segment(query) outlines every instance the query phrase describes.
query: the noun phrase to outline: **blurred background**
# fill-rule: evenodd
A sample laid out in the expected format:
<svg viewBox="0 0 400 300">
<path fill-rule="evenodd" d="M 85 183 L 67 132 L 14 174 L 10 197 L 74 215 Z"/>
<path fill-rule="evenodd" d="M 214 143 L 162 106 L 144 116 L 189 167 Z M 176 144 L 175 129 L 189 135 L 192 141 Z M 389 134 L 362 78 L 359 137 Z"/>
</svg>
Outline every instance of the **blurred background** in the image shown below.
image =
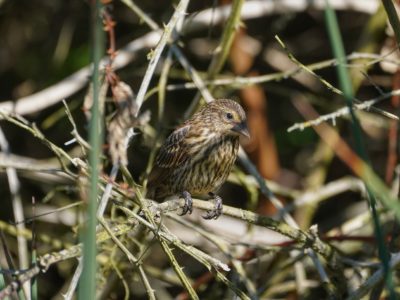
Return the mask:
<svg viewBox="0 0 400 300">
<path fill-rule="evenodd" d="M 190 1 L 178 44 L 179 48 L 204 80 L 211 80 L 209 87 L 214 98 L 231 98 L 240 102 L 246 110 L 252 140 L 242 142 L 244 149 L 277 196 L 287 206 L 301 228 L 305 230 L 316 223 L 322 236 L 334 236 L 341 232 L 340 238 L 327 240 L 347 256 L 359 260 L 367 259 L 377 261 L 377 250 L 371 222 L 350 232 L 341 231 L 341 225 L 368 211 L 368 205 L 352 172 L 317 135 L 312 127 L 287 131 L 292 125 L 306 121 L 294 103 L 299 99 L 305 101 L 321 115 L 329 114 L 345 106 L 345 100 L 322 83 L 319 78 L 299 69 L 274 37 L 278 35 L 293 56 L 333 86 L 339 88 L 335 61 L 326 27 L 325 8 L 321 1 L 245 1 L 239 28 L 235 32 L 228 58 L 221 71 L 211 76 L 207 70 L 221 40 L 229 13 L 221 16 L 220 12 L 230 1 Z M 43 90 L 57 84 L 91 63 L 91 1 L 73 0 L 10 1 L 2 0 L 0 6 L 0 109 Z M 331 0 L 330 4 L 336 12 L 346 54 L 348 58 L 347 64 L 356 98 L 364 101 L 387 95 L 376 106 L 379 110 L 357 111 L 363 133 L 364 146 L 374 170 L 397 196 L 397 167 L 398 140 L 397 121 L 381 112 L 399 115 L 399 96 L 389 94 L 400 86 L 398 49 L 384 9 L 378 0 L 359 1 Z M 39 255 L 79 242 L 76 232 L 79 221 L 80 206 L 58 212 L 58 208 L 81 201 L 83 196 L 78 183 L 50 172 L 30 169 L 48 169 L 60 167 L 53 152 L 30 133 L 8 121 L 0 120 L 3 141 L 0 154 L 0 219 L 5 232 L 3 242 L 18 266 L 17 239 L 4 228 L 16 219 L 7 168 L 12 167 L 17 170 L 19 185 L 18 193 L 25 218 L 45 212 L 54 212 L 35 220 L 35 233 L 46 235 L 52 242 L 37 241 L 37 250 Z M 279 291 L 273 289 L 274 283 L 280 285 L 294 280 L 290 270 L 280 277 L 275 274 L 277 266 L 288 258 L 290 245 L 280 245 L 285 241 L 273 234 L 270 239 L 263 231 L 259 242 L 250 228 L 244 229 L 245 244 L 238 248 L 240 237 L 225 231 L 223 220 L 204 225 L 193 215 L 190 221 L 218 235 L 226 235 L 233 246 L 232 254 L 241 256 L 250 255 L 244 267 L 258 272 L 251 278 L 260 299 L 323 299 L 325 294 L 310 263 L 305 268 L 310 281 L 302 293 L 295 287 Z M 150 111 L 150 121 L 139 128 L 129 147 L 129 170 L 136 183 L 141 185 L 152 150 L 183 120 L 198 90 L 181 86 L 192 80 L 174 56 L 168 75 L 164 114 L 158 118 L 158 94 L 149 92 L 141 111 Z M 61 100 L 65 99 L 81 136 L 87 140 L 88 126 L 83 103 L 88 91 L 89 76 L 83 75 L 83 84 L 65 96 L 52 95 L 53 103 L 18 114 L 29 122 L 33 122 L 46 138 L 74 157 L 84 157 L 75 143 L 70 144 L 72 127 Z M 253 211 L 266 216 L 276 217 L 276 209 L 238 163 L 232 175 L 221 191 L 225 204 Z M 114 31 L 117 52 L 129 52 L 127 45 L 149 33 L 151 29 L 122 1 L 106 1 L 107 12 L 115 23 Z M 61 299 L 61 292 L 67 288 L 77 262 L 68 260 L 56 265 L 38 277 L 39 299 Z M 148 65 L 148 56 L 158 43 L 143 42 L 125 64 L 115 69 L 115 73 L 137 93 Z M 178 254 L 179 260 L 197 284 L 202 299 L 230 298 L 216 279 L 204 277 L 207 272 L 183 254 Z M 170 20 L 178 1 L 135 1 L 139 7 L 162 28 Z M 165 292 L 157 297 L 186 298 L 181 286 L 173 281 L 163 280 L 155 270 L 151 282 Z M 348 115 L 328 120 L 350 146 L 355 145 L 351 124 Z M 130 269 L 121 267 L 123 275 L 128 281 L 129 299 L 146 299 L 146 293 Z M 154 245 L 146 254 L 146 264 L 158 270 L 169 270 L 165 258 L 154 259 L 161 250 Z M 114 275 L 115 285 L 102 293 L 100 299 L 122 299 L 126 295 L 121 282 Z M 183 240 L 217 256 L 217 250 L 202 240 L 195 240 L 186 226 L 186 234 L 181 230 Z M 163 52 L 149 90 L 158 86 L 167 51 Z M 116 106 L 109 91 L 105 105 L 106 125 Z M 393 222 L 382 217 L 385 237 L 394 240 Z M 109 175 L 108 146 L 105 140 L 103 172 Z M 2 249 L 0 257 L 1 269 L 11 268 Z M 276 258 L 266 257 L 259 269 L 252 265 L 263 253 Z M 204 12 L 211 14 L 211 21 L 198 21 Z M 369 272 L 356 276 L 355 288 Z M 103 285 L 113 271 L 108 270 L 100 280 Z M 282 246 L 281 251 L 264 250 L 269 246 Z M 308 196 L 322 194 L 307 203 Z M 36 213 L 32 213 L 32 198 L 35 202 Z M 105 34 L 106 50 L 109 46 L 109 37 Z M 47 96 L 36 101 L 46 103 Z M 213 85 L 213 80 L 220 80 L 221 84 Z M 265 279 L 273 273 L 274 279 Z"/>
</svg>

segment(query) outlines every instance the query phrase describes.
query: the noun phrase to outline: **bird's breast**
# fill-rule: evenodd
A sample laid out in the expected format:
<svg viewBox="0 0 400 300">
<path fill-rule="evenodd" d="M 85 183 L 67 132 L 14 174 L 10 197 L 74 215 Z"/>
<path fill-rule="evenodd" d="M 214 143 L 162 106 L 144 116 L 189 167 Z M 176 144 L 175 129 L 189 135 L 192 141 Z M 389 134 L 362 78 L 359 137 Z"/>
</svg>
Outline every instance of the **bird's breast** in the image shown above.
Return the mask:
<svg viewBox="0 0 400 300">
<path fill-rule="evenodd" d="M 227 138 L 211 139 L 201 147 L 198 148 L 194 147 L 190 150 L 191 153 L 189 163 L 184 167 L 186 171 L 183 171 L 185 180 L 182 188 L 193 194 L 206 194 L 219 188 L 225 181 L 236 159 L 239 146 L 239 141 L 237 137 L 225 137 Z"/>
</svg>

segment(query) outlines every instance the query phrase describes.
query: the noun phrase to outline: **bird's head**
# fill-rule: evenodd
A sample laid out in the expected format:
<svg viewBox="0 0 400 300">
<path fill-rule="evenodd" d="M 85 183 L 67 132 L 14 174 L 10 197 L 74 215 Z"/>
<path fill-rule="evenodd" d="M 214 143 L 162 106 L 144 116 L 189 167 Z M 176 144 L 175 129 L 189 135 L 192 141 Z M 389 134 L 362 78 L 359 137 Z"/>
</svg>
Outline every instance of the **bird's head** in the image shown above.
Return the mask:
<svg viewBox="0 0 400 300">
<path fill-rule="evenodd" d="M 246 115 L 241 105 L 236 102 L 232 100 L 226 99 L 219 99 L 207 104 L 203 109 L 199 112 L 208 119 L 209 125 L 214 127 L 217 131 L 223 134 L 234 135 L 241 135 L 246 136 L 248 139 L 250 136 L 247 126 L 246 119 Z"/>
</svg>

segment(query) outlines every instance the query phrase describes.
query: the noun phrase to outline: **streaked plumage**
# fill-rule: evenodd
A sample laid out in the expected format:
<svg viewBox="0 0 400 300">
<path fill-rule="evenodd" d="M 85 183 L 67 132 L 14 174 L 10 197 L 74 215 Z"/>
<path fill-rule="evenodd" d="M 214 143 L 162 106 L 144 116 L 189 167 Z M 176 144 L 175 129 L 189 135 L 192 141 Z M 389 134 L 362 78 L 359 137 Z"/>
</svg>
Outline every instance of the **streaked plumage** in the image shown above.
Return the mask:
<svg viewBox="0 0 400 300">
<path fill-rule="evenodd" d="M 216 202 L 216 209 L 208 213 L 206 218 L 217 218 L 221 212 L 222 206 L 220 198 L 214 194 L 226 179 L 236 159 L 239 147 L 239 134 L 248 136 L 245 113 L 240 105 L 232 100 L 220 99 L 206 105 L 180 126 L 169 136 L 161 147 L 154 166 L 149 177 L 147 197 L 160 200 L 172 195 L 182 195 L 186 200 L 188 207 L 184 207 L 183 214 L 191 211 L 191 195 L 204 195 L 209 194 L 213 196 Z"/>
</svg>

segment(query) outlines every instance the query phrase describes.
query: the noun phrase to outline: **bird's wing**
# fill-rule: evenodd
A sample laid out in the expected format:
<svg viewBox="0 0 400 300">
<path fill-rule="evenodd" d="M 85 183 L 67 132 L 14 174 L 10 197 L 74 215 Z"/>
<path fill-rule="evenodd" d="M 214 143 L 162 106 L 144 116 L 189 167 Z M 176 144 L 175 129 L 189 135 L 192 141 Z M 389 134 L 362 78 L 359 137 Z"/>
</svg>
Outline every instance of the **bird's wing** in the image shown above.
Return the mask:
<svg viewBox="0 0 400 300">
<path fill-rule="evenodd" d="M 190 125 L 184 125 L 184 126 L 177 128 L 166 140 L 160 149 L 156 159 L 156 162 L 149 176 L 149 183 L 159 183 L 164 180 L 162 179 L 169 174 L 168 170 L 178 166 L 188 157 L 187 152 L 187 147 L 184 141 L 185 136 L 187 135 L 190 129 Z"/>
<path fill-rule="evenodd" d="M 183 140 L 189 132 L 190 125 L 186 125 L 176 129 L 166 140 L 161 148 L 157 157 L 156 162 L 157 166 L 163 168 L 169 168 L 174 167 L 180 164 L 185 157 L 187 153 L 186 154 L 187 149 L 185 144 Z"/>
</svg>

